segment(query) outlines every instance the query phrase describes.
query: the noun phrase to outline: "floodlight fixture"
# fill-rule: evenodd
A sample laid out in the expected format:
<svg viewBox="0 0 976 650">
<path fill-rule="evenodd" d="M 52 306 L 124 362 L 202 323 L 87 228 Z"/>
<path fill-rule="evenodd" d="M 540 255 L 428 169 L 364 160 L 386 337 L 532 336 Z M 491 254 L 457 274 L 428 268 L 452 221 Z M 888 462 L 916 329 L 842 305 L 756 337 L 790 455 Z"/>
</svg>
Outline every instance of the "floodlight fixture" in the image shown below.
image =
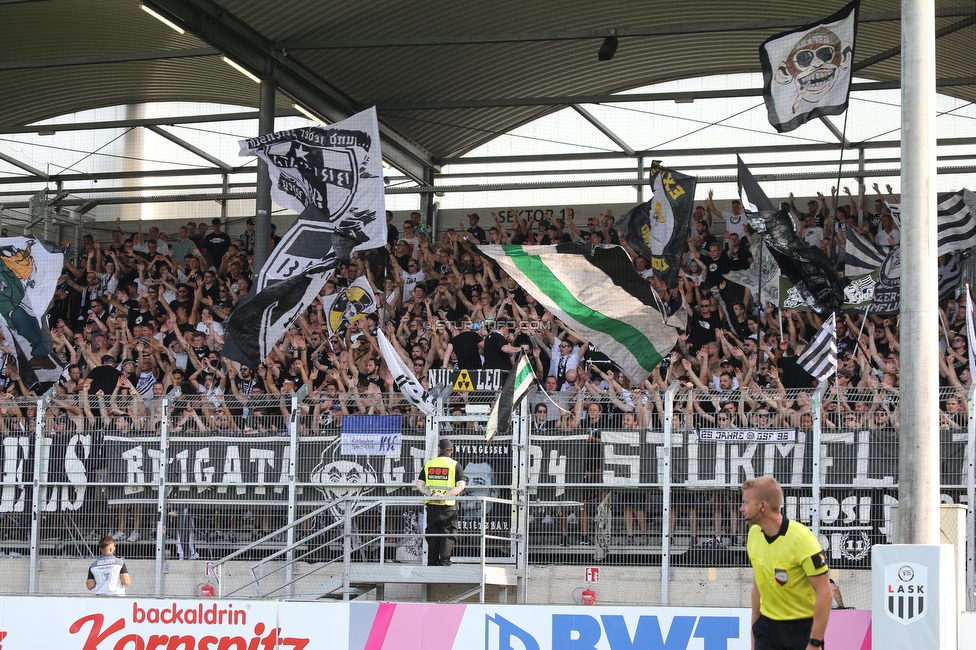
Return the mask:
<svg viewBox="0 0 976 650">
<path fill-rule="evenodd" d="M 256 83 L 260 83 L 260 78 L 246 69 L 242 66 L 226 56 L 222 56 L 223 61 L 243 74 L 249 78 Z"/>
<path fill-rule="evenodd" d="M 322 126 L 327 126 L 329 125 L 320 118 L 304 107 L 297 103 L 295 103 L 291 106 L 309 119 L 316 122 Z"/>
<path fill-rule="evenodd" d="M 185 30 L 159 13 L 144 4 L 141 4 L 141 9 L 183 36 L 185 34 Z"/>
</svg>

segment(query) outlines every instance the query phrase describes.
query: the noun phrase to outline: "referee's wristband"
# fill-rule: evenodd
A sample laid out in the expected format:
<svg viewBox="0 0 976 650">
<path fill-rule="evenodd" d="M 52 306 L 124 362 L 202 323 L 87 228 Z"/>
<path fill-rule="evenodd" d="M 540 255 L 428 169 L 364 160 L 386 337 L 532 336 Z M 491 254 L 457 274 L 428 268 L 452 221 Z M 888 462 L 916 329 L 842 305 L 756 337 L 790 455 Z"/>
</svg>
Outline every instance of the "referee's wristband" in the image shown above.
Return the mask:
<svg viewBox="0 0 976 650">
<path fill-rule="evenodd" d="M 822 639 L 810 638 L 808 642 L 810 646 L 821 648 L 824 647 L 824 643 Z"/>
</svg>

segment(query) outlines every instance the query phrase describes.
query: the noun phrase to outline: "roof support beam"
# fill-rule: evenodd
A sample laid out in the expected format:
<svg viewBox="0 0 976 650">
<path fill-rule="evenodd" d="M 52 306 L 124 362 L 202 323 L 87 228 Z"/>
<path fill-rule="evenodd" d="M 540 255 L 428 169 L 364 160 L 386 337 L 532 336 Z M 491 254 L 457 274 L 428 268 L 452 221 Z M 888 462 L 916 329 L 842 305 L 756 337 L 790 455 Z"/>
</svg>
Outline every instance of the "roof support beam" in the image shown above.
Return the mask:
<svg viewBox="0 0 976 650">
<path fill-rule="evenodd" d="M 289 57 L 264 36 L 211 0 L 144 0 L 144 2 L 258 76 L 274 79 L 279 90 L 328 122 L 336 122 L 346 118 L 365 108 L 298 61 Z M 429 169 L 437 163 L 430 154 L 408 140 L 393 129 L 380 123 L 383 157 L 392 165 L 419 183 L 423 183 Z"/>
<path fill-rule="evenodd" d="M 245 111 L 241 112 L 149 118 L 55 124 L 36 124 L 28 126 L 10 126 L 0 127 L 0 134 L 37 133 L 41 131 L 48 133 L 87 130 L 117 129 L 158 125 L 199 124 L 205 123 L 252 120 L 257 120 L 259 116 L 258 111 Z M 298 111 L 291 109 L 276 111 L 276 117 L 292 117 L 301 115 Z"/>
<path fill-rule="evenodd" d="M 195 48 L 193 49 L 156 51 L 152 52 L 138 52 L 121 54 L 27 60 L 4 62 L 0 63 L 0 71 L 9 70 L 36 69 L 68 67 L 143 61 L 191 58 L 216 55 L 220 53 L 212 48 Z"/>
<path fill-rule="evenodd" d="M 174 143 L 216 166 L 226 171 L 230 171 L 233 167 L 192 144 L 156 125 L 146 125 L 147 129 Z"/>
<path fill-rule="evenodd" d="M 861 70 L 893 57 L 900 55 L 902 50 L 901 44 L 899 44 L 868 58 L 856 63 L 853 67 L 853 72 L 857 72 Z M 955 32 L 968 27 L 976 23 L 976 15 L 970 15 L 961 20 L 936 30 L 935 38 L 938 39 Z"/>
<path fill-rule="evenodd" d="M 762 88 L 736 88 L 722 90 L 700 91 L 683 91 L 650 93 L 616 94 L 518 98 L 491 98 L 471 100 L 423 102 L 402 102 L 380 103 L 383 112 L 429 110 L 479 109 L 505 107 L 540 106 L 565 106 L 577 104 L 618 104 L 640 102 L 693 100 L 738 97 L 758 97 L 762 95 Z M 851 92 L 896 89 L 900 88 L 900 81 L 894 81 L 852 83 Z M 939 79 L 936 83 L 937 87 L 969 86 L 976 85 L 976 76 Z"/>
<path fill-rule="evenodd" d="M 605 135 L 626 153 L 630 156 L 634 156 L 636 152 L 621 138 L 588 111 L 579 105 L 575 104 L 571 107 L 585 119 Z"/>
<path fill-rule="evenodd" d="M 833 143 L 812 143 L 804 144 L 749 146 L 739 147 L 658 149 L 638 152 L 636 154 L 657 159 L 683 157 L 734 155 L 738 153 L 747 154 L 837 151 L 837 145 Z M 621 152 L 601 152 L 593 153 L 530 155 L 466 157 L 446 158 L 442 160 L 442 165 L 489 164 L 509 164 L 516 163 L 621 159 L 629 157 Z M 850 145 L 852 149 L 900 149 L 900 140 L 854 142 Z M 976 145 L 976 138 L 944 138 L 937 141 L 937 146 L 969 146 Z"/>
<path fill-rule="evenodd" d="M 0 152 L 0 159 L 5 161 L 46 181 L 50 179 L 50 175 L 31 166 L 30 165 L 4 153 Z"/>
<path fill-rule="evenodd" d="M 843 144 L 844 148 L 850 148 L 851 144 L 842 131 L 836 127 L 830 119 L 825 116 L 821 116 L 819 119 L 830 132 L 836 137 L 839 142 Z"/>
<path fill-rule="evenodd" d="M 99 180 L 171 177 L 220 176 L 225 173 L 242 174 L 255 174 L 257 170 L 256 166 L 233 167 L 228 173 L 219 168 L 195 168 L 158 170 L 60 174 L 53 176 L 43 176 L 37 175 L 16 177 L 0 176 L 0 185 L 23 184 L 45 182 L 56 180 L 66 183 L 79 182 L 88 183 Z"/>
<path fill-rule="evenodd" d="M 386 187 L 385 194 L 421 194 L 432 195 L 436 192 L 473 192 L 601 187 L 631 187 L 638 183 L 647 185 L 651 179 L 637 179 L 631 175 L 623 178 L 605 178 L 574 181 L 560 180 L 517 183 L 444 185 L 416 187 Z M 62 207 L 83 206 L 81 211 L 86 212 L 99 205 L 183 202 L 205 202 L 247 200 L 253 201 L 256 197 L 256 191 L 222 193 L 109 197 L 97 199 L 81 198 L 67 198 L 61 202 Z M 777 174 L 756 174 L 756 180 L 764 182 L 783 180 L 818 180 L 838 178 L 837 170 L 829 171 L 806 171 Z M 937 167 L 937 174 L 976 174 L 976 165 L 961 166 Z M 725 175 L 699 175 L 699 183 L 734 183 L 737 175 L 730 173 Z M 899 176 L 900 167 L 870 170 L 871 176 Z M 860 181 L 865 175 L 863 171 L 856 169 L 842 171 L 841 178 Z M 24 209 L 29 207 L 29 201 L 5 202 L 4 209 Z"/>
<path fill-rule="evenodd" d="M 379 39 L 340 39 L 327 37 L 320 40 L 306 40 L 284 41 L 277 45 L 284 50 L 387 48 L 402 47 L 419 47 L 435 45 L 455 45 L 588 40 L 603 40 L 607 35 L 607 29 L 596 29 L 559 32 L 541 32 L 452 36 L 434 36 L 414 38 Z M 752 31 L 784 30 L 822 21 L 822 16 L 771 20 L 710 23 L 665 24 L 634 28 L 615 28 L 618 38 L 647 37 L 666 35 L 684 35 Z M 859 23 L 901 21 L 900 12 L 860 14 Z M 976 7 L 970 6 L 936 8 L 936 18 L 976 14 Z"/>
</svg>

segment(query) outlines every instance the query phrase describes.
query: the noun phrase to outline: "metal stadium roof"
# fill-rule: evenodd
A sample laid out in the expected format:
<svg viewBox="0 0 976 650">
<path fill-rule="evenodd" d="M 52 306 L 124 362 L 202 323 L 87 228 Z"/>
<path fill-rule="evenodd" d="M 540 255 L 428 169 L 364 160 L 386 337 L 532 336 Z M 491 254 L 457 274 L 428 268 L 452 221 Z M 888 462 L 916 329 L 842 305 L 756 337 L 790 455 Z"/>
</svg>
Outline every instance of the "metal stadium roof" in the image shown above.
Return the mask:
<svg viewBox="0 0 976 650">
<path fill-rule="evenodd" d="M 146 13 L 135 0 L 0 0 L 4 39 L 0 43 L 0 83 L 4 89 L 0 112 L 0 133 L 40 131 L 37 121 L 97 107 L 172 101 L 190 101 L 258 107 L 258 85 L 222 61 L 224 54 L 256 75 L 276 80 L 278 115 L 297 115 L 291 105 L 296 102 L 331 122 L 374 104 L 379 108 L 386 160 L 418 182 L 430 183 L 436 168 L 505 132 L 567 106 L 622 101 L 616 93 L 663 81 L 719 74 L 759 71 L 758 46 L 769 35 L 817 20 L 845 4 L 838 0 L 810 7 L 780 0 L 698 0 L 681 4 L 656 0 L 605 2 L 562 0 L 471 2 L 440 0 L 356 3 L 297 0 L 144 0 L 145 4 L 187 31 L 181 35 Z M 937 75 L 940 93 L 970 101 L 976 100 L 976 4 L 971 0 L 937 1 Z M 900 1 L 862 0 L 855 74 L 877 82 L 859 87 L 897 88 L 900 83 Z M 599 61 L 596 52 L 611 33 L 620 41 L 615 57 Z M 755 87 L 726 91 L 726 95 L 758 95 Z"/>
</svg>

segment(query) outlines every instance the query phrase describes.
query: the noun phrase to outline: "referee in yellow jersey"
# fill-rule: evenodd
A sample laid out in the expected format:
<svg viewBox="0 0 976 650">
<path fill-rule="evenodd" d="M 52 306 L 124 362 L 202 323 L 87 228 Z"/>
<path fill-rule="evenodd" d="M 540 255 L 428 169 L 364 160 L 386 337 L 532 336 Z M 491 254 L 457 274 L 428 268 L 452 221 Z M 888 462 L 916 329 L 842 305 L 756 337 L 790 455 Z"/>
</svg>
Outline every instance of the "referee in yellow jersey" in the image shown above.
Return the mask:
<svg viewBox="0 0 976 650">
<path fill-rule="evenodd" d="M 782 512 L 783 490 L 773 477 L 765 476 L 747 480 L 742 486 L 742 503 L 740 511 L 750 526 L 747 543 L 747 551 L 753 567 L 754 579 L 752 590 L 752 626 L 754 650 L 816 650 L 824 647 L 824 636 L 831 608 L 832 598 L 825 555 L 816 536 L 801 523 L 789 520 Z"/>
</svg>

